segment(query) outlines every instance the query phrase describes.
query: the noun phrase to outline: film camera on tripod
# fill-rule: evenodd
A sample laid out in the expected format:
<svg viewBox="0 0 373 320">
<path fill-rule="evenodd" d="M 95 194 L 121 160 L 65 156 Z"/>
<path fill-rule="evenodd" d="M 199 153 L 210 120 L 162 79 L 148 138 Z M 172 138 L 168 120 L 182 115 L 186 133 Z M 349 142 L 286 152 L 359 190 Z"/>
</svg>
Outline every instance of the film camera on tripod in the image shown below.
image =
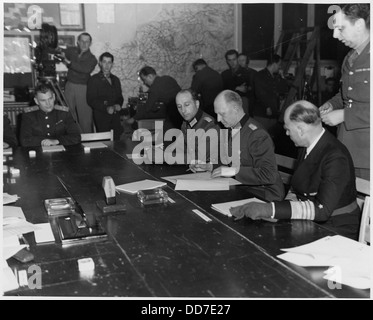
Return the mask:
<svg viewBox="0 0 373 320">
<path fill-rule="evenodd" d="M 56 64 L 62 62 L 64 58 L 61 48 L 58 47 L 58 37 L 57 28 L 44 22 L 40 31 L 40 39 L 39 43 L 35 49 L 35 58 L 36 62 L 35 66 L 37 73 L 37 78 L 39 82 L 47 83 L 51 85 L 54 91 L 57 101 L 61 105 L 68 106 L 65 96 L 57 81 Z"/>
</svg>

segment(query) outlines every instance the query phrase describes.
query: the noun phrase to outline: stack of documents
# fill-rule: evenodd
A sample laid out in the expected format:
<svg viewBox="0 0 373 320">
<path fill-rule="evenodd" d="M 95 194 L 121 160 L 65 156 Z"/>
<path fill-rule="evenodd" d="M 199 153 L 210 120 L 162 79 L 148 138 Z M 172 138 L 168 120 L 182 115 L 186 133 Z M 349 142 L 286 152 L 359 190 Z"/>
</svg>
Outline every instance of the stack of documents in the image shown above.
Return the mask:
<svg viewBox="0 0 373 320">
<path fill-rule="evenodd" d="M 166 180 L 176 185 L 175 190 L 201 191 L 214 191 L 229 190 L 229 186 L 234 185 L 240 185 L 240 182 L 232 178 L 211 178 L 211 172 L 199 172 L 190 174 L 162 177 L 162 179 Z"/>
<path fill-rule="evenodd" d="M 162 187 L 166 185 L 168 185 L 164 182 L 163 182 L 152 180 L 145 179 L 145 180 L 120 185 L 116 186 L 116 190 L 127 193 L 131 194 L 135 194 L 140 190 L 148 190 Z"/>
<path fill-rule="evenodd" d="M 305 245 L 288 249 L 281 249 L 287 252 L 278 256 L 279 258 L 303 267 L 313 267 L 321 266 L 332 267 L 325 272 L 324 279 L 360 289 L 366 289 L 370 288 L 372 284 L 371 279 L 372 268 L 370 264 L 370 246 L 350 239 L 342 236 L 337 235 L 326 237 Z"/>
</svg>

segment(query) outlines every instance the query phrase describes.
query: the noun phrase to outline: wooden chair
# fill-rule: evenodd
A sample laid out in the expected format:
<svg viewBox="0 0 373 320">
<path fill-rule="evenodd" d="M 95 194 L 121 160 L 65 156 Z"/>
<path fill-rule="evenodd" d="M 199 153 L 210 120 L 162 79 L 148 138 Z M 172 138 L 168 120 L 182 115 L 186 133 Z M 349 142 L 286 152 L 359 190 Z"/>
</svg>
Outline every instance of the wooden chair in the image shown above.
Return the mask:
<svg viewBox="0 0 373 320">
<path fill-rule="evenodd" d="M 370 244 L 371 240 L 370 239 L 370 181 L 359 178 L 356 178 L 356 186 L 358 194 L 357 200 L 358 204 L 362 210 L 362 214 L 360 226 L 359 237 L 359 242 L 367 244 Z"/>
<path fill-rule="evenodd" d="M 295 167 L 296 161 L 296 159 L 285 156 L 284 155 L 276 154 L 276 160 L 279 172 L 283 182 L 286 185 L 290 185 L 291 177 L 292 177 L 292 173 Z M 287 170 L 285 172 L 283 168 Z"/>
<path fill-rule="evenodd" d="M 81 136 L 81 140 L 82 142 L 91 141 L 113 141 L 114 139 L 114 135 L 113 130 L 112 130 L 105 132 L 87 133 L 82 133 Z"/>
</svg>

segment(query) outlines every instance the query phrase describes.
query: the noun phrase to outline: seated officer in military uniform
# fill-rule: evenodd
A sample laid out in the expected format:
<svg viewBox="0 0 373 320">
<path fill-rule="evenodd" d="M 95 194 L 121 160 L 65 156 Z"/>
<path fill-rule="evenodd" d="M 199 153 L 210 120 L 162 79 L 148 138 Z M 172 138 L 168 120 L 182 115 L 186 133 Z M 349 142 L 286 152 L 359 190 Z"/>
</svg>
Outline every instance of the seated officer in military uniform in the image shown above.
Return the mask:
<svg viewBox="0 0 373 320">
<path fill-rule="evenodd" d="M 66 145 L 72 145 L 80 143 L 81 139 L 80 130 L 69 111 L 68 107 L 55 105 L 55 95 L 50 85 L 46 84 L 41 84 L 35 88 L 35 99 L 36 106 L 25 108 L 22 117 L 20 136 L 20 142 L 22 146 L 32 147 L 41 146 Z"/>
<path fill-rule="evenodd" d="M 249 204 L 237 207 L 231 209 L 232 215 L 239 219 L 247 216 L 254 220 L 264 218 L 314 220 L 339 234 L 356 240 L 358 236 L 360 211 L 356 201 L 357 192 L 355 182 L 355 173 L 352 158 L 347 148 L 330 133 L 323 128 L 318 108 L 309 102 L 302 100 L 294 103 L 287 108 L 284 115 L 285 129 L 287 134 L 297 147 L 301 147 L 297 166 L 292 178 L 290 192 L 284 201 L 275 201 L 271 203 L 261 203 L 253 202 Z"/>
<path fill-rule="evenodd" d="M 191 171 L 206 171 L 197 169 L 195 165 L 198 163 L 218 162 L 218 148 L 219 126 L 213 117 L 203 111 L 200 107 L 200 103 L 195 92 L 189 89 L 183 89 L 176 96 L 176 103 L 178 111 L 184 120 L 181 127 L 181 131 L 174 142 L 168 146 L 164 154 L 165 163 L 172 164 L 176 163 L 181 164 L 190 164 Z M 198 140 L 196 141 L 196 136 Z"/>
<path fill-rule="evenodd" d="M 242 105 L 242 100 L 238 93 L 231 90 L 225 90 L 216 97 L 214 104 L 214 109 L 217 114 L 217 118 L 225 127 L 229 129 L 228 135 L 221 135 L 221 139 L 220 148 L 224 147 L 220 161 L 225 165 L 216 168 L 212 173 L 213 178 L 224 176 L 235 176 L 235 179 L 246 185 L 250 186 L 250 191 L 256 196 L 264 200 L 270 201 L 275 200 L 281 200 L 285 197 L 285 192 L 283 184 L 277 168 L 273 142 L 267 131 L 256 121 L 245 114 Z M 232 155 L 231 159 L 228 154 Z"/>
</svg>

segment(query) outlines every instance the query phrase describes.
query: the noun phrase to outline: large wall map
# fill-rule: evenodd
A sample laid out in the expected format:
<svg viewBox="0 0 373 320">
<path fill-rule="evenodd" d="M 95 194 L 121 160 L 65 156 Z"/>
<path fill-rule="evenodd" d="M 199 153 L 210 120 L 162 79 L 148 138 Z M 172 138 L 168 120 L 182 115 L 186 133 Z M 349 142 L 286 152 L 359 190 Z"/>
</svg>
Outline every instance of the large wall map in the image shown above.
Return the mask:
<svg viewBox="0 0 373 320">
<path fill-rule="evenodd" d="M 97 44 L 96 51 L 102 52 L 107 51 L 111 52 L 115 58 L 115 63 L 112 71 L 120 78 L 125 99 L 138 93 L 140 83 L 136 73 L 145 65 L 153 66 L 159 75 L 170 75 L 175 78 L 182 88 L 189 88 L 191 83 L 193 74 L 191 66 L 194 60 L 202 57 L 213 68 L 220 72 L 227 67 L 225 62 L 224 55 L 227 50 L 234 48 L 234 5 L 230 4 L 164 4 L 158 14 L 149 21 L 137 26 L 134 39 L 115 47 L 110 42 Z M 117 35 L 120 36 L 120 30 Z"/>
</svg>

